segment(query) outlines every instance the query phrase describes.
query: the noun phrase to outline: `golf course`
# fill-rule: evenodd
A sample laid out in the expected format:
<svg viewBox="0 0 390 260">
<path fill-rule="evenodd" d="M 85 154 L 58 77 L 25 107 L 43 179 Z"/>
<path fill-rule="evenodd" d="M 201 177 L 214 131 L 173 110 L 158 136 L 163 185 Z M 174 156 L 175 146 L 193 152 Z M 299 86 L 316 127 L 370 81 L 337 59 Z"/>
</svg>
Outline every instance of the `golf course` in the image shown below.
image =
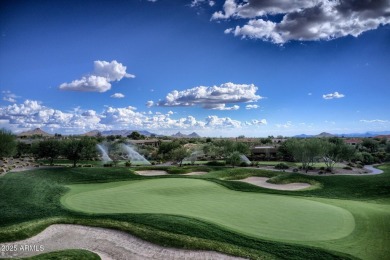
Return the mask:
<svg viewBox="0 0 390 260">
<path fill-rule="evenodd" d="M 193 250 L 206 250 L 249 259 L 390 259 L 390 165 L 381 165 L 382 174 L 361 176 L 313 176 L 249 168 L 211 167 L 207 166 L 163 167 L 153 169 L 166 171 L 168 175 L 142 176 L 134 172 L 148 168 L 51 168 L 9 173 L 0 178 L 0 201 L 2 210 L 0 214 L 0 243 L 16 241 L 32 237 L 57 224 L 69 224 L 118 230 L 163 247 Z M 238 181 L 253 176 L 270 178 L 275 183 L 310 183 L 312 188 L 294 191 L 268 189 Z M 54 253 L 46 252 L 34 259 L 49 259 L 52 254 L 68 256 L 73 255 L 76 260 L 78 254 L 88 255 L 89 251 L 66 250 Z M 197 175 L 186 175 L 199 170 L 205 173 Z M 93 254 L 84 259 L 96 259 L 97 255 Z"/>
</svg>

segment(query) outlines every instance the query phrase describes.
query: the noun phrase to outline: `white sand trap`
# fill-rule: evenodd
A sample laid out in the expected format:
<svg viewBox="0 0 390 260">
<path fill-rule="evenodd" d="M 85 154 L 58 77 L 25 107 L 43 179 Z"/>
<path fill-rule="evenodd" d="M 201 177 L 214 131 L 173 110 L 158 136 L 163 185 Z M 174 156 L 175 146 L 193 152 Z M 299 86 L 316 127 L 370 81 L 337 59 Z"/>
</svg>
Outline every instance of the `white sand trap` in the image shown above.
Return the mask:
<svg viewBox="0 0 390 260">
<path fill-rule="evenodd" d="M 184 174 L 182 175 L 203 175 L 209 173 L 207 172 L 197 171 L 199 172 L 192 172 Z"/>
<path fill-rule="evenodd" d="M 135 173 L 143 176 L 155 176 L 165 175 L 169 174 L 165 171 L 161 170 L 146 170 L 144 171 L 135 171 Z"/>
<path fill-rule="evenodd" d="M 310 187 L 311 185 L 307 183 L 299 183 L 279 184 L 274 184 L 266 182 L 269 178 L 263 177 L 248 177 L 248 178 L 240 180 L 238 181 L 242 181 L 248 183 L 265 188 L 279 190 L 289 190 L 287 191 L 301 190 Z"/>
<path fill-rule="evenodd" d="M 133 236 L 124 232 L 109 229 L 76 225 L 55 224 L 50 226 L 36 236 L 29 238 L 25 240 L 7 243 L 0 243 L 1 248 L 13 248 L 14 246 L 19 250 L 11 251 L 0 252 L 0 258 L 26 257 L 43 253 L 68 249 L 83 249 L 94 252 L 100 256 L 102 260 L 133 259 L 137 260 L 146 259 L 243 259 L 211 251 L 200 251 L 169 248 L 156 245 Z M 21 246 L 35 245 L 38 250 L 42 248 L 44 250 L 39 252 L 27 250 L 20 250 Z"/>
</svg>

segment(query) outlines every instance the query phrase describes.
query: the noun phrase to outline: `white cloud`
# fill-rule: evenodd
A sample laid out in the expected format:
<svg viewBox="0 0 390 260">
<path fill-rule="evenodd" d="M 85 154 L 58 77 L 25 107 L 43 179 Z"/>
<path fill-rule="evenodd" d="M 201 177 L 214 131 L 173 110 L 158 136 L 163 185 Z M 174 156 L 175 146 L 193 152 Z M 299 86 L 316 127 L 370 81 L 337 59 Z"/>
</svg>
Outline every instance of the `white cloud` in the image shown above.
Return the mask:
<svg viewBox="0 0 390 260">
<path fill-rule="evenodd" d="M 211 0 L 192 0 L 191 4 L 190 5 L 191 7 L 195 7 L 200 5 L 204 3 L 206 3 L 211 7 L 215 5 L 215 1 Z"/>
<path fill-rule="evenodd" d="M 234 105 L 230 107 L 227 107 L 226 104 L 207 104 L 209 105 L 205 105 L 204 108 L 208 109 L 217 110 L 225 111 L 238 110 L 240 107 L 238 105 Z"/>
<path fill-rule="evenodd" d="M 94 61 L 94 71 L 91 75 L 84 76 L 79 79 L 74 80 L 70 83 L 62 83 L 59 87 L 59 89 L 64 90 L 74 91 L 91 92 L 105 92 L 111 89 L 111 82 L 115 81 L 119 81 L 124 78 L 134 78 L 135 76 L 126 72 L 127 67 L 119 63 L 115 60 L 110 62 L 97 60 L 99 61 Z"/>
<path fill-rule="evenodd" d="M 250 0 L 237 3 L 233 0 L 225 0 L 223 11 L 217 11 L 212 16 L 211 20 L 222 19 L 243 19 L 246 21 L 245 25 L 227 29 L 224 33 L 232 33 L 236 36 L 265 40 L 280 44 L 293 40 L 304 41 L 329 40 L 349 35 L 356 37 L 366 31 L 375 29 L 382 25 L 390 24 L 390 15 L 389 17 L 390 3 L 388 0 L 361 0 L 357 1 L 353 0 L 332 1 L 326 0 L 312 0 L 290 1 L 277 0 L 273 1 L 266 1 Z M 276 22 L 268 17 L 281 14 L 283 17 L 280 22 Z"/>
<path fill-rule="evenodd" d="M 333 99 L 337 98 L 336 99 L 345 97 L 345 95 L 337 92 L 333 92 L 335 93 L 325 94 L 322 96 L 324 99 Z"/>
<path fill-rule="evenodd" d="M 55 128 L 55 129 L 59 128 L 65 131 L 71 129 L 78 131 L 97 129 L 105 129 L 105 126 L 100 124 L 100 119 L 94 110 L 89 110 L 82 112 L 77 109 L 72 112 L 64 112 L 44 106 L 40 102 L 32 100 L 27 100 L 20 104 L 15 104 L 3 107 L 0 107 L 0 120 L 8 120 L 9 124 L 18 129 L 27 129 L 41 127 Z"/>
<path fill-rule="evenodd" d="M 17 99 L 20 98 L 20 97 L 14 94 L 10 91 L 6 90 L 8 91 L 2 91 L 1 93 L 3 94 L 3 98 L 2 98 L 3 100 L 8 102 L 13 103 L 17 102 Z"/>
<path fill-rule="evenodd" d="M 293 126 L 293 125 L 291 121 L 288 121 L 284 124 L 276 124 L 276 127 L 279 128 L 289 128 Z"/>
<path fill-rule="evenodd" d="M 365 123 L 389 123 L 390 121 L 388 120 L 375 119 L 373 120 L 366 120 L 362 119 L 364 120 L 360 120 L 360 122 Z"/>
<path fill-rule="evenodd" d="M 208 87 L 204 86 L 200 86 L 181 91 L 175 90 L 167 94 L 166 98 L 155 105 L 162 106 L 166 106 L 170 107 L 177 106 L 192 106 L 199 105 L 205 109 L 226 110 L 236 110 L 240 107 L 236 105 L 227 108 L 226 104 L 250 102 L 255 102 L 263 97 L 255 94 L 258 89 L 254 84 L 236 84 L 229 82 L 216 86 Z"/>
<path fill-rule="evenodd" d="M 54 130 L 58 132 L 75 134 L 93 130 L 98 130 L 102 131 L 112 129 L 154 129 L 160 131 L 185 129 L 194 131 L 197 130 L 211 131 L 215 129 L 224 129 L 241 128 L 243 124 L 239 121 L 228 117 L 219 117 L 215 115 L 210 115 L 203 119 L 199 119 L 190 115 L 185 117 L 173 118 L 176 113 L 169 111 L 165 114 L 158 112 L 154 113 L 141 112 L 137 112 L 137 108 L 131 106 L 118 108 L 109 106 L 105 107 L 102 112 L 99 113 L 94 110 L 85 110 L 76 108 L 69 112 L 65 112 L 45 106 L 41 102 L 33 100 L 27 100 L 20 104 L 16 104 L 0 107 L 0 121 L 5 123 L 10 129 L 17 130 L 22 130 L 40 127 Z M 252 120 L 252 124 L 266 124 L 266 119 L 260 120 Z"/>
<path fill-rule="evenodd" d="M 255 125 L 267 125 L 268 124 L 266 119 L 262 119 L 260 120 L 252 120 L 252 123 Z"/>
<path fill-rule="evenodd" d="M 206 118 L 206 122 L 205 126 L 207 127 L 214 128 L 240 128 L 241 126 L 241 122 L 237 120 L 234 120 L 228 117 L 220 118 L 217 116 L 209 116 Z"/>
<path fill-rule="evenodd" d="M 248 110 L 252 109 L 256 109 L 260 107 L 261 106 L 259 106 L 255 104 L 253 105 L 246 105 L 245 109 L 246 108 Z"/>
<path fill-rule="evenodd" d="M 147 101 L 146 104 L 147 107 L 149 108 L 153 106 L 154 104 L 154 102 L 152 101 Z"/>
<path fill-rule="evenodd" d="M 113 98 L 123 98 L 126 96 L 124 94 L 120 93 L 116 93 L 110 96 Z"/>
</svg>

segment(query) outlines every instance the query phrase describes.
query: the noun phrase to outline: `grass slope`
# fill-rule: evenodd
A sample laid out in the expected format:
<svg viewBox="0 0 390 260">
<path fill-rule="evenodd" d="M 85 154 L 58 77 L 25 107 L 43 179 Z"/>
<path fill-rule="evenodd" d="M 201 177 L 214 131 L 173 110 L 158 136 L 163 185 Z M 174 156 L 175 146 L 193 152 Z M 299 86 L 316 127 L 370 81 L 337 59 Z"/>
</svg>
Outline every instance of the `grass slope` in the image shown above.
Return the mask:
<svg viewBox="0 0 390 260">
<path fill-rule="evenodd" d="M 329 177 L 293 175 L 249 169 L 208 168 L 209 173 L 203 176 L 179 177 L 178 178 L 205 178 L 231 189 L 255 193 L 277 194 L 287 196 L 293 195 L 324 203 L 323 198 L 328 204 L 331 200 L 333 205 L 351 211 L 357 225 L 352 233 L 343 239 L 323 241 L 305 241 L 303 245 L 283 243 L 269 240 L 257 239 L 238 234 L 219 226 L 193 218 L 169 215 L 153 214 L 126 214 L 92 215 L 69 211 L 60 204 L 60 199 L 67 191 L 66 185 L 86 183 L 102 183 L 106 182 L 151 179 L 156 177 L 144 177 L 135 175 L 126 169 L 81 168 L 73 169 L 41 169 L 28 172 L 12 173 L 0 178 L 0 241 L 19 240 L 36 234 L 50 224 L 59 223 L 79 224 L 119 229 L 136 235 L 146 240 L 159 244 L 185 248 L 214 250 L 255 259 L 270 259 L 274 258 L 293 259 L 341 259 L 355 257 L 365 259 L 387 259 L 390 254 L 390 209 L 390 165 L 380 167 L 386 173 L 373 176 L 333 176 Z M 301 180 L 320 183 L 321 189 L 308 191 L 290 192 L 268 190 L 244 183 L 218 180 L 214 178 L 232 179 L 244 178 L 250 175 L 270 177 L 278 176 L 285 182 Z M 159 178 L 176 178 L 171 176 Z M 182 170 L 176 173 L 187 172 Z"/>
<path fill-rule="evenodd" d="M 11 258 L 13 259 L 34 260 L 81 260 L 79 259 L 86 260 L 100 260 L 101 258 L 96 254 L 92 252 L 85 250 L 78 250 L 74 249 L 76 250 L 68 250 L 58 251 L 47 253 L 42 254 L 31 257 L 21 258 Z"/>
</svg>

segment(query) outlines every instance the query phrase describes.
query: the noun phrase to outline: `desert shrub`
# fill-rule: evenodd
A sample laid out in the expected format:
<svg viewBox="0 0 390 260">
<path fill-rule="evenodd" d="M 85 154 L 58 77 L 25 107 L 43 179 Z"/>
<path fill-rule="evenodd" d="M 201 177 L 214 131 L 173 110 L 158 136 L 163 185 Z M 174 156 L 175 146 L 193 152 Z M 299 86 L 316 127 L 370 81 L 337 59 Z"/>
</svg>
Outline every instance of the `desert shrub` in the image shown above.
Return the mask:
<svg viewBox="0 0 390 260">
<path fill-rule="evenodd" d="M 283 170 L 284 169 L 288 169 L 289 167 L 287 164 L 283 163 L 279 163 L 274 166 L 275 169 L 279 169 Z"/>
<path fill-rule="evenodd" d="M 211 162 L 207 162 L 206 165 L 211 166 L 225 166 L 226 164 L 225 162 L 213 161 L 209 161 Z"/>
<path fill-rule="evenodd" d="M 240 165 L 240 167 L 248 167 L 249 165 L 245 162 L 241 162 Z"/>
<path fill-rule="evenodd" d="M 126 161 L 125 164 L 126 167 L 131 167 L 132 163 L 130 161 Z"/>
</svg>

